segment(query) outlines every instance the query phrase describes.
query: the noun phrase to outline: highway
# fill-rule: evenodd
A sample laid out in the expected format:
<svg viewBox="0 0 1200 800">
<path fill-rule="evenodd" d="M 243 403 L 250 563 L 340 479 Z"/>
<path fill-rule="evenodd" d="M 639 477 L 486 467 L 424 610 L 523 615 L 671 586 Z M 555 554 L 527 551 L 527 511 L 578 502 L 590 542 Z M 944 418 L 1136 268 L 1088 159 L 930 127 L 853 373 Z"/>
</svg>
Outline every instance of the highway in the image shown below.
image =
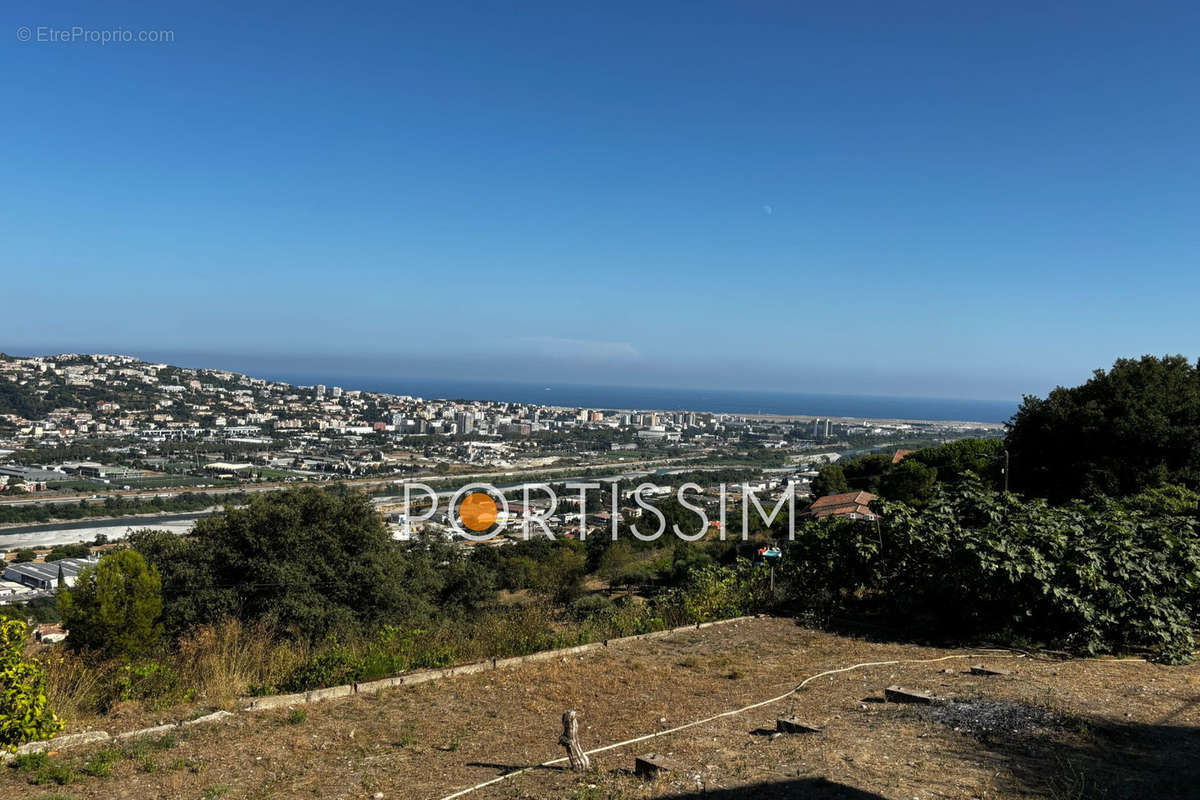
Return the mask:
<svg viewBox="0 0 1200 800">
<path fill-rule="evenodd" d="M 470 473 L 427 474 L 398 478 L 394 476 L 338 479 L 316 483 L 339 483 L 360 488 L 382 487 L 409 482 L 417 483 L 447 480 L 481 481 L 491 478 L 514 478 L 523 475 L 541 475 L 613 467 L 631 469 L 647 466 L 660 466 L 683 462 L 705 455 L 709 451 L 698 451 L 687 456 L 631 462 L 615 463 L 611 461 L 562 467 L 541 467 Z M 91 504 L 101 503 L 109 496 L 119 496 L 126 499 L 150 500 L 156 497 L 169 498 L 185 493 L 202 492 L 215 496 L 230 494 L 279 491 L 312 482 L 272 482 L 218 487 L 174 487 L 148 490 L 104 490 L 103 494 L 83 492 L 26 498 L 0 498 L 0 505 L 15 506 L 38 505 L 85 501 Z M 554 477 L 557 482 L 565 479 L 561 477 Z"/>
<path fill-rule="evenodd" d="M 198 518 L 220 511 L 217 506 L 203 511 L 110 517 L 98 517 L 82 520 L 0 526 L 0 549 L 9 551 L 23 547 L 44 547 L 92 540 L 100 533 L 113 540 L 124 537 L 129 531 L 149 528 L 181 534 L 189 532 Z M 549 478 L 555 482 L 592 481 L 635 478 L 652 474 L 652 470 L 635 468 L 668 466 L 694 457 L 659 459 L 617 464 L 576 465 L 564 468 L 496 471 L 425 476 L 402 479 L 363 479 L 345 482 L 361 487 L 400 485 L 406 483 L 453 480 L 460 485 L 497 478 L 506 479 L 495 488 L 502 490 L 519 487 L 521 475 L 542 476 L 552 473 L 568 473 Z M 270 492 L 300 485 L 299 484 L 261 485 L 213 490 L 211 494 L 228 494 L 234 492 Z M 122 496 L 146 499 L 178 495 L 179 489 L 148 492 L 121 492 Z M 378 508 L 403 502 L 403 494 L 372 498 Z M 614 470 L 603 475 L 583 476 L 580 471 L 610 467 Z M 457 489 L 443 489 L 436 491 L 439 497 L 451 497 Z M 424 492 L 413 492 L 414 502 L 424 499 Z M 43 502 L 63 502 L 62 498 Z"/>
</svg>

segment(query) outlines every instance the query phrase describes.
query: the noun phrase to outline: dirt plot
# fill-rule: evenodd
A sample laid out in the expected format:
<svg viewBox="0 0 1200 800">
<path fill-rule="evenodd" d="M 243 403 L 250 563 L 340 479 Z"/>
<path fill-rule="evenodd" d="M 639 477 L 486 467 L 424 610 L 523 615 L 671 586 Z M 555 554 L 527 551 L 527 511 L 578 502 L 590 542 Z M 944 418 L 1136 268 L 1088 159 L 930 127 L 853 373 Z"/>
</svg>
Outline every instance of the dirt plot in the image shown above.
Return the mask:
<svg viewBox="0 0 1200 800">
<path fill-rule="evenodd" d="M 591 756 L 593 771 L 579 775 L 562 768 L 537 768 L 466 795 L 471 798 L 841 798 L 1200 797 L 1200 667 L 1166 667 L 1147 663 L 1008 658 L 993 654 L 922 664 L 874 666 L 822 677 L 778 703 Z M 181 730 L 168 740 L 64 751 L 46 762 L 2 769 L 0 797 L 101 798 L 440 798 L 511 771 L 564 755 L 557 743 L 563 710 L 578 708 L 581 738 L 588 749 L 666 729 L 786 693 L 807 676 L 862 662 L 978 653 L 875 642 L 806 630 L 784 619 L 761 619 L 609 647 L 580 656 L 270 712 L 242 713 L 223 723 Z M 649 783 L 632 775 L 635 755 L 658 752 L 677 767 Z M 930 705 L 883 702 L 883 688 L 897 685 L 934 694 Z M 773 735 L 780 716 L 820 727 L 820 733 Z M 979 663 L 1011 672 L 1007 675 L 971 675 L 970 667 Z"/>
</svg>

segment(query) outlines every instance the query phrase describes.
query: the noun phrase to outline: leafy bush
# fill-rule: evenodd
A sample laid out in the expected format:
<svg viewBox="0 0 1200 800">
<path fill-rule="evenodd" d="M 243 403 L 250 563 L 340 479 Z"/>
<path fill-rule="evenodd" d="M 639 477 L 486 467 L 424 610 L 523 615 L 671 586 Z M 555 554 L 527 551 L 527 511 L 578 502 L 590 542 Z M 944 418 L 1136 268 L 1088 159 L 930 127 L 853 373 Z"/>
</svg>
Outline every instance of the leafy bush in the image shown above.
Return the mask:
<svg viewBox="0 0 1200 800">
<path fill-rule="evenodd" d="M 124 701 L 136 700 L 141 701 L 150 701 L 151 708 L 162 708 L 180 701 L 193 699 L 194 692 L 184 688 L 177 672 L 168 664 L 153 661 L 123 665 L 117 673 L 113 694 L 117 700 Z"/>
<path fill-rule="evenodd" d="M 591 594 L 578 598 L 570 604 L 570 612 L 573 618 L 580 621 L 599 616 L 607 617 L 615 611 L 615 604 L 609 599 L 599 594 Z"/>
<path fill-rule="evenodd" d="M 1110 501 L 1059 507 L 987 490 L 971 479 L 956 489 L 937 488 L 926 507 L 918 511 L 902 504 L 883 504 L 880 524 L 825 520 L 802 527 L 784 565 L 792 603 L 803 610 L 826 614 L 851 610 L 874 611 L 915 631 L 966 639 L 1027 639 L 1088 654 L 1143 648 L 1170 662 L 1189 658 L 1194 646 L 1192 623 L 1200 607 L 1200 540 L 1193 517 L 1145 514 Z"/>
<path fill-rule="evenodd" d="M 361 659 L 348 648 L 335 644 L 329 649 L 319 653 L 293 670 L 281 684 L 280 688 L 285 692 L 294 692 L 314 688 L 322 688 L 350 683 L 362 679 Z"/>
<path fill-rule="evenodd" d="M 754 566 L 743 558 L 732 567 L 711 565 L 697 569 L 690 574 L 684 586 L 670 591 L 659 600 L 658 605 L 667 620 L 667 627 L 745 615 L 765 607 L 767 595 L 765 570 Z"/>
<path fill-rule="evenodd" d="M 49 738 L 62 729 L 63 724 L 50 708 L 46 694 L 44 670 L 41 665 L 25 658 L 23 652 L 27 631 L 25 623 L 15 620 L 0 621 L 0 749 L 11 751 L 24 742 Z"/>
</svg>

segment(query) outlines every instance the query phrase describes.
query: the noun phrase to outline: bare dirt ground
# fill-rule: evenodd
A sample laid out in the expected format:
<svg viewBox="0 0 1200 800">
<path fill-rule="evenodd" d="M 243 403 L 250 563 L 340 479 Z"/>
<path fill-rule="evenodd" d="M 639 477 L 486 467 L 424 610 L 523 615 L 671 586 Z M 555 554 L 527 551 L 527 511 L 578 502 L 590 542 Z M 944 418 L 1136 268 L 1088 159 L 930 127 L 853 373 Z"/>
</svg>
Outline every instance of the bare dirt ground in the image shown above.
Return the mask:
<svg viewBox="0 0 1200 800">
<path fill-rule="evenodd" d="M 593 771 L 579 775 L 560 768 L 537 768 L 466 795 L 477 800 L 524 798 L 851 798 L 1140 798 L 1200 798 L 1200 666 L 1170 667 L 1134 662 L 1005 658 L 989 654 L 925 664 L 877 666 L 822 677 L 778 703 L 593 756 Z M 62 752 L 44 764 L 0 769 L 0 798 L 440 798 L 511 771 L 564 755 L 556 742 L 564 709 L 579 709 L 582 743 L 589 749 L 669 728 L 786 693 L 807 676 L 861 662 L 978 653 L 869 641 L 808 630 L 782 619 L 762 619 L 611 646 L 581 656 L 283 710 L 240 714 L 225 722 L 182 730 L 169 738 Z M 636 754 L 665 754 L 678 769 L 649 783 L 631 774 Z M 941 699 L 929 706 L 883 702 L 883 688 L 895 684 L 932 692 Z M 772 737 L 777 718 L 793 716 L 822 729 L 820 733 Z M 980 663 L 1012 672 L 1004 677 L 971 675 L 968 667 Z"/>
</svg>

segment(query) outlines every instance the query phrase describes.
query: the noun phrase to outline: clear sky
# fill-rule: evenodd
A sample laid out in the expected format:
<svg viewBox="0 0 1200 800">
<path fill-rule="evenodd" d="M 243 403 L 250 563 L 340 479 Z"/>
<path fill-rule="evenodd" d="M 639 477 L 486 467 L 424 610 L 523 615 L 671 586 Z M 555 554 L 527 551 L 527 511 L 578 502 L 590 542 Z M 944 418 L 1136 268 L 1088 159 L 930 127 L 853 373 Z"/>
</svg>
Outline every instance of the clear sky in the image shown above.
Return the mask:
<svg viewBox="0 0 1200 800">
<path fill-rule="evenodd" d="M 578 3 L 37 3 L 6 3 L 0 49 L 0 351 L 117 351 L 222 366 L 253 362 L 307 370 L 609 383 L 1008 399 L 1078 380 L 1121 355 L 1200 351 L 1200 7 L 1193 3 L 598 2 Z M 40 28 L 174 32 L 172 43 L 46 42 Z"/>
</svg>

